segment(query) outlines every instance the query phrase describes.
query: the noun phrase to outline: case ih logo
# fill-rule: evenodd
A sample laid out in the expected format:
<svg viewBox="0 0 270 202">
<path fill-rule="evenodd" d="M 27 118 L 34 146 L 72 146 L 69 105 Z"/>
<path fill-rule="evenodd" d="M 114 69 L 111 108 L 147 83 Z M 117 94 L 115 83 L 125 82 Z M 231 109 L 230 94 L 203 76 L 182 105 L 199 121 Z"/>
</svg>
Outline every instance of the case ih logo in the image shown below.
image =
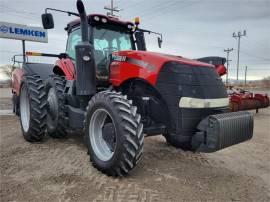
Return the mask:
<svg viewBox="0 0 270 202">
<path fill-rule="evenodd" d="M 126 61 L 127 57 L 126 56 L 112 55 L 112 60 L 114 61 L 118 61 L 122 62 Z"/>
<path fill-rule="evenodd" d="M 3 25 L 0 27 L 0 32 L 7 33 L 9 28 L 7 26 Z"/>
</svg>

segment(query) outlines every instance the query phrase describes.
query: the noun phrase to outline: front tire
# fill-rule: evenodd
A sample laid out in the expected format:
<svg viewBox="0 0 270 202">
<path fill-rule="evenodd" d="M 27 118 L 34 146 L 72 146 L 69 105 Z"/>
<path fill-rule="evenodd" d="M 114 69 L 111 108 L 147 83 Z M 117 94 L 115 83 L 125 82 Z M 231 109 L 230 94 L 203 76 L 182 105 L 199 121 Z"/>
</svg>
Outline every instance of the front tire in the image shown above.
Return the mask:
<svg viewBox="0 0 270 202">
<path fill-rule="evenodd" d="M 33 142 L 38 142 L 42 140 L 45 134 L 46 128 L 46 104 L 47 106 L 46 95 L 44 85 L 42 81 L 39 76 L 35 75 L 25 76 L 20 91 L 20 121 L 23 134 L 26 141 Z"/>
<path fill-rule="evenodd" d="M 110 176 L 125 176 L 135 167 L 141 158 L 143 150 L 144 137 L 143 132 L 143 126 L 140 122 L 141 117 L 137 112 L 137 108 L 132 105 L 132 101 L 129 100 L 119 92 L 111 91 L 107 90 L 99 93 L 92 97 L 89 103 L 86 111 L 85 124 L 85 132 L 90 158 L 94 166 L 95 167 L 102 172 Z"/>
</svg>

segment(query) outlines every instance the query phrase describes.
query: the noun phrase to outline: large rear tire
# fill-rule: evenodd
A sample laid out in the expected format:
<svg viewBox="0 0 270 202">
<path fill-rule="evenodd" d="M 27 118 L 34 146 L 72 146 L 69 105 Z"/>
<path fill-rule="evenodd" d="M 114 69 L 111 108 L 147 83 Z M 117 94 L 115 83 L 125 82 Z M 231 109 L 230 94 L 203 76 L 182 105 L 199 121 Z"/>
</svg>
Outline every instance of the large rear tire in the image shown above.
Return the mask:
<svg viewBox="0 0 270 202">
<path fill-rule="evenodd" d="M 46 105 L 47 103 L 46 98 L 46 94 L 43 82 L 42 81 L 39 76 L 35 75 L 25 76 L 20 90 L 20 121 L 24 139 L 30 142 L 38 142 L 42 140 L 45 134 L 46 128 Z"/>
<path fill-rule="evenodd" d="M 48 111 L 47 118 L 47 131 L 48 135 L 54 138 L 62 138 L 66 136 L 67 135 L 66 130 L 65 120 L 66 118 L 65 108 L 64 93 L 65 84 L 66 82 L 64 78 L 56 75 L 52 75 L 47 79 L 46 84 L 46 88 L 45 86 L 47 96 L 48 108 L 47 106 Z"/>
<path fill-rule="evenodd" d="M 85 120 L 85 132 L 90 158 L 94 166 L 95 167 L 102 172 L 110 176 L 125 176 L 135 167 L 141 158 L 143 150 L 144 137 L 143 132 L 143 126 L 140 122 L 141 117 L 137 112 L 137 107 L 132 106 L 132 101 L 129 100 L 119 92 L 111 91 L 107 90 L 96 94 L 90 101 L 87 108 Z"/>
</svg>

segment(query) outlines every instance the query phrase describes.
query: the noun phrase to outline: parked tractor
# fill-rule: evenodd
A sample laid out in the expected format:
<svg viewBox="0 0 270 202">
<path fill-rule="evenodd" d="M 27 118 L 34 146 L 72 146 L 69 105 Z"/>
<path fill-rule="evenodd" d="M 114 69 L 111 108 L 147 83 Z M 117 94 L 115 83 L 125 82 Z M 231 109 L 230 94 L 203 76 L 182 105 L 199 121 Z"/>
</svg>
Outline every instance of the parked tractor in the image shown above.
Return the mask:
<svg viewBox="0 0 270 202">
<path fill-rule="evenodd" d="M 69 23 L 65 29 L 68 34 L 66 52 L 61 54 L 51 54 L 27 52 L 28 56 L 34 56 L 59 57 L 54 64 L 24 63 L 22 68 L 16 70 L 13 74 L 13 80 L 14 108 L 20 119 L 23 136 L 28 142 L 38 142 L 42 141 L 46 133 L 53 138 L 64 138 L 69 130 L 79 130 L 83 131 L 91 162 L 97 169 L 110 176 L 125 176 L 136 166 L 141 159 L 143 152 L 144 136 L 163 135 L 169 144 L 175 147 L 200 152 L 213 152 L 242 142 L 251 139 L 253 135 L 253 116 L 247 112 L 237 112 L 229 113 L 229 99 L 224 85 L 216 70 L 214 65 L 177 56 L 147 51 L 144 33 L 156 33 L 151 31 L 139 28 L 138 19 L 134 23 L 120 20 L 114 17 L 97 14 L 87 15 L 82 0 L 77 0 L 77 13 L 55 9 L 47 8 L 42 16 L 43 27 L 51 30 L 54 26 L 53 16 L 48 10 L 64 12 L 70 15 L 78 16 L 79 18 Z M 158 38 L 159 47 L 162 42 L 161 34 Z"/>
</svg>

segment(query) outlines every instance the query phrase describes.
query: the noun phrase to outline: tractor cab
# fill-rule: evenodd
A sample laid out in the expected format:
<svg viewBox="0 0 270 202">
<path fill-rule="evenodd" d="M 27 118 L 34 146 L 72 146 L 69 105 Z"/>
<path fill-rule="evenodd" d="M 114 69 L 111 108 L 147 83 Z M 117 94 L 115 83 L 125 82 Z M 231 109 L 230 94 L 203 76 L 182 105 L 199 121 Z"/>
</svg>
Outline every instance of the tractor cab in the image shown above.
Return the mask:
<svg viewBox="0 0 270 202">
<path fill-rule="evenodd" d="M 89 41 L 93 48 L 94 57 L 96 68 L 96 73 L 97 81 L 105 81 L 109 79 L 109 67 L 113 51 L 114 52 L 126 50 L 135 50 L 137 49 L 133 33 L 134 33 L 134 23 L 121 21 L 116 18 L 111 17 L 107 16 L 94 14 L 95 15 L 88 15 L 89 31 Z M 76 55 L 75 47 L 78 45 L 81 40 L 81 34 L 80 21 L 76 20 L 71 22 L 67 25 L 66 30 L 68 33 L 68 38 L 66 52 L 68 56 L 75 61 Z"/>
<path fill-rule="evenodd" d="M 92 14 L 85 16 L 84 22 L 79 18 L 75 20 L 70 22 L 65 29 L 68 33 L 68 39 L 66 49 L 66 53 L 67 57 L 71 59 L 75 62 L 77 61 L 76 56 L 76 47 L 82 40 L 82 32 L 85 36 L 87 41 L 92 47 L 93 55 L 92 60 L 95 61 L 96 77 L 97 84 L 102 83 L 102 85 L 109 80 L 109 67 L 112 60 L 112 53 L 120 51 L 129 50 L 135 50 L 146 51 L 146 46 L 144 34 L 145 33 L 158 35 L 158 46 L 161 47 L 162 41 L 162 34 L 139 28 L 140 20 L 137 16 L 135 19 L 135 23 L 128 21 L 122 21 L 115 17 L 98 14 Z M 46 29 L 54 28 L 54 23 L 52 14 L 46 12 L 49 10 L 64 12 L 70 15 L 80 16 L 78 14 L 67 11 L 58 10 L 58 9 L 47 8 L 42 16 L 43 27 Z"/>
</svg>

